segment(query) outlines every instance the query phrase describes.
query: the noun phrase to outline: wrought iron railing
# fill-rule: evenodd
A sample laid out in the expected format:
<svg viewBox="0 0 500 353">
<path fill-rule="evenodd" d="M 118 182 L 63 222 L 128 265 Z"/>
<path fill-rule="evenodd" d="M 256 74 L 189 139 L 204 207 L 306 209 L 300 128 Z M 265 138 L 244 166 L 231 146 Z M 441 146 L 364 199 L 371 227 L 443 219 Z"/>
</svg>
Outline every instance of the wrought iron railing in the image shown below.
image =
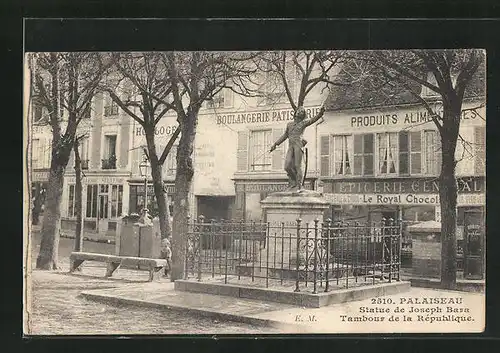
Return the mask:
<svg viewBox="0 0 500 353">
<path fill-rule="evenodd" d="M 185 278 L 208 279 L 220 280 L 225 283 L 245 280 L 250 284 L 258 283 L 263 286 L 288 286 L 299 292 L 305 287 L 312 288 L 312 293 L 317 293 L 320 288 L 327 293 L 332 287 L 347 288 L 353 286 L 389 282 L 400 279 L 401 260 L 401 222 L 389 219 L 376 224 L 368 224 L 325 221 L 321 223 L 317 220 L 307 224 L 300 220 L 286 224 L 234 221 L 207 221 L 201 216 L 198 220 L 190 221 L 186 249 Z"/>
<path fill-rule="evenodd" d="M 102 169 L 116 169 L 116 157 L 112 156 L 111 157 L 104 159 L 102 159 Z"/>
</svg>

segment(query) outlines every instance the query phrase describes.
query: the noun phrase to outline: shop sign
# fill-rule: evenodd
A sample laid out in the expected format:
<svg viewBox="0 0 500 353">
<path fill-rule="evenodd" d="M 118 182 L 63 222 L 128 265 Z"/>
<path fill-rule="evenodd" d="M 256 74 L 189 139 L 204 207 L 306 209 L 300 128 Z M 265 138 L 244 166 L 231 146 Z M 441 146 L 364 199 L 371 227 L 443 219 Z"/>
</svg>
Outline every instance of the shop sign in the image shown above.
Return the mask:
<svg viewBox="0 0 500 353">
<path fill-rule="evenodd" d="M 165 186 L 167 194 L 174 194 L 175 192 L 175 186 L 173 185 Z M 137 185 L 136 190 L 137 190 L 137 194 L 140 195 L 144 194 L 144 185 Z M 149 184 L 148 187 L 148 195 L 153 195 L 154 193 L 154 189 L 153 185 Z"/>
<path fill-rule="evenodd" d="M 281 110 L 262 111 L 248 112 L 234 113 L 222 115 L 217 115 L 216 119 L 218 125 L 225 124 L 223 125 L 238 124 L 254 124 L 258 123 L 281 122 L 289 121 L 293 120 L 294 116 L 294 109 L 285 109 Z M 312 117 L 318 114 L 320 107 L 315 107 L 311 108 L 305 108 L 308 117 Z"/>
<path fill-rule="evenodd" d="M 243 191 L 248 193 L 271 192 L 276 192 L 285 191 L 288 186 L 288 183 L 274 183 L 270 184 L 258 183 L 253 184 L 240 184 L 236 186 L 236 191 Z M 312 189 L 311 184 L 307 182 L 304 187 L 306 189 Z"/>
<path fill-rule="evenodd" d="M 125 178 L 121 177 L 103 176 L 87 176 L 83 178 L 83 182 L 87 184 L 122 184 L 125 182 Z M 67 181 L 69 184 L 73 184 L 77 181 L 75 177 L 69 177 L 68 176 Z"/>
<path fill-rule="evenodd" d="M 440 204 L 440 199 L 438 194 L 423 194 L 404 193 L 400 194 L 325 194 L 324 196 L 327 201 L 332 204 L 347 205 L 434 205 L 436 206 Z M 463 194 L 458 196 L 457 201 L 458 205 L 485 205 L 485 194 Z"/>
<path fill-rule="evenodd" d="M 47 182 L 49 178 L 49 171 L 35 171 L 31 173 L 32 181 L 33 182 Z"/>
<path fill-rule="evenodd" d="M 333 193 L 348 194 L 367 194 L 371 193 L 378 194 L 389 194 L 418 193 L 431 194 L 439 192 L 439 180 L 436 178 L 418 179 L 386 179 L 339 181 L 332 181 L 333 185 Z M 457 178 L 458 193 L 476 193 L 485 191 L 485 187 L 484 178 L 480 177 L 469 177 L 465 178 Z"/>
<path fill-rule="evenodd" d="M 399 112 L 388 114 L 376 114 L 357 116 L 350 116 L 350 127 L 354 128 L 379 126 L 398 125 L 408 125 L 423 124 L 432 121 L 431 115 L 425 110 L 414 110 L 416 111 Z M 462 109 L 461 120 L 480 120 L 481 114 L 478 112 L 479 108 L 474 109 Z M 442 115 L 442 107 L 436 107 L 435 110 L 437 115 Z"/>
<path fill-rule="evenodd" d="M 155 131 L 154 132 L 155 136 L 170 135 L 171 135 L 175 132 L 178 127 L 179 126 L 173 125 L 171 126 L 159 126 L 155 127 Z M 140 127 L 136 127 L 135 136 L 146 136 L 144 128 Z"/>
</svg>

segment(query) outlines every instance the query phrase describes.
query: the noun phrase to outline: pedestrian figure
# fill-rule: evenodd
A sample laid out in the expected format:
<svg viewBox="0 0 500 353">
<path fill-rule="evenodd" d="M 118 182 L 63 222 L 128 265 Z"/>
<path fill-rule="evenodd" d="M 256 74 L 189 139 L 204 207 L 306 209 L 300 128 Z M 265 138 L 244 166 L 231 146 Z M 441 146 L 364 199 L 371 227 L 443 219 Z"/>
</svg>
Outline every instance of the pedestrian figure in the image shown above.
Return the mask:
<svg viewBox="0 0 500 353">
<path fill-rule="evenodd" d="M 294 121 L 289 123 L 286 128 L 285 133 L 270 147 L 270 152 L 272 152 L 282 143 L 288 138 L 289 142 L 289 147 L 286 155 L 285 166 L 285 170 L 288 176 L 289 182 L 287 190 L 295 189 L 300 190 L 302 189 L 303 175 L 301 164 L 304 151 L 303 149 L 307 142 L 303 137 L 304 130 L 317 121 L 324 115 L 325 108 L 321 107 L 319 112 L 315 117 L 307 119 L 305 109 L 302 107 L 298 107 L 294 115 Z"/>
<path fill-rule="evenodd" d="M 161 252 L 160 257 L 167 260 L 167 264 L 165 268 L 164 269 L 164 277 L 168 277 L 169 274 L 171 269 L 171 260 L 172 254 L 171 247 L 171 243 L 169 238 L 163 238 L 161 242 Z"/>
</svg>

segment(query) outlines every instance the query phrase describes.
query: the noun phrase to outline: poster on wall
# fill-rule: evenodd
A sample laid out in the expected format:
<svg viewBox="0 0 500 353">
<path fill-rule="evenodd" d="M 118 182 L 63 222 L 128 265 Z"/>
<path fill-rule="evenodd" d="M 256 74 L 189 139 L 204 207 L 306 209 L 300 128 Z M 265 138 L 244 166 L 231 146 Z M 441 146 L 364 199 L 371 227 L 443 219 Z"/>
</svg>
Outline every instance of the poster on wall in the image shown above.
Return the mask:
<svg viewBox="0 0 500 353">
<path fill-rule="evenodd" d="M 219 21 L 156 21 L 163 40 L 173 33 L 199 36 L 197 50 L 93 50 L 43 49 L 35 41 L 48 33 L 60 33 L 62 46 L 71 32 L 64 20 L 26 19 L 24 74 L 24 335 L 184 335 L 353 334 L 391 334 L 482 333 L 486 328 L 486 57 L 486 49 L 417 49 L 367 50 L 308 49 L 284 50 L 281 45 L 270 51 L 243 45 L 247 50 L 201 50 L 204 42 Z M 270 35 L 256 28 L 269 28 L 268 21 L 247 21 L 258 26 L 247 32 L 263 40 Z M 115 33 L 106 20 L 88 20 L 104 33 Z M 100 39 L 83 22 L 79 30 Z M 236 34 L 237 21 L 223 30 Z M 54 28 L 52 32 L 40 32 L 41 24 Z M 122 218 L 129 208 L 140 214 Z M 335 34 L 350 39 L 349 30 Z M 130 32 L 141 33 L 130 21 Z M 361 26 L 373 23 L 355 20 Z"/>
</svg>

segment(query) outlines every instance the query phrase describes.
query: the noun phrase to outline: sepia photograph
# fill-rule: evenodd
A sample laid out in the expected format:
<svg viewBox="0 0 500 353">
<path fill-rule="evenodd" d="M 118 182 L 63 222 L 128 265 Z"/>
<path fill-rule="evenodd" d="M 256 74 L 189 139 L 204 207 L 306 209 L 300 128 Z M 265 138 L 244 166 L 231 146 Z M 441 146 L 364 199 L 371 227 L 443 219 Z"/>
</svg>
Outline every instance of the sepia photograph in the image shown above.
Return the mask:
<svg viewBox="0 0 500 353">
<path fill-rule="evenodd" d="M 114 335 L 259 334 L 480 333 L 485 330 L 486 210 L 486 49 L 455 49 L 188 51 L 115 51 L 24 52 L 24 299 L 24 335 Z"/>
</svg>

